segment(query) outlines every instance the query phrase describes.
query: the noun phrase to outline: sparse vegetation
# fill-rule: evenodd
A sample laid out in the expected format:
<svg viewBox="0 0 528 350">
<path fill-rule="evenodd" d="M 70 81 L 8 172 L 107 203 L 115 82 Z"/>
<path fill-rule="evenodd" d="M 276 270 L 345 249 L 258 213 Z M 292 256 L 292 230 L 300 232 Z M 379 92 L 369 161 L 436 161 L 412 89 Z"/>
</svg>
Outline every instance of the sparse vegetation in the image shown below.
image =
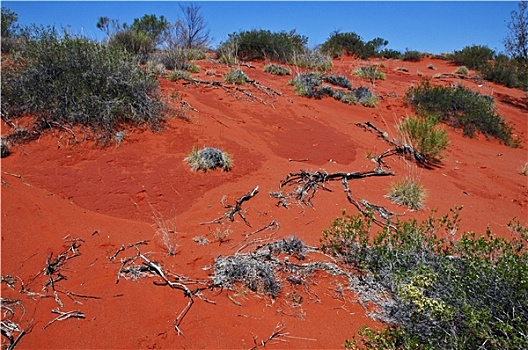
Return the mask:
<svg viewBox="0 0 528 350">
<path fill-rule="evenodd" d="M 423 208 L 426 195 L 425 190 L 421 184 L 417 180 L 410 177 L 408 177 L 394 183 L 388 193 L 387 197 L 397 204 L 408 207 L 412 210 L 419 210 Z"/>
<path fill-rule="evenodd" d="M 241 70 L 240 69 L 236 69 L 227 73 L 224 78 L 224 81 L 228 83 L 233 83 L 237 85 L 242 85 L 248 83 L 250 80 L 248 76 Z"/>
<path fill-rule="evenodd" d="M 390 49 L 385 49 L 380 52 L 380 57 L 386 59 L 400 59 L 403 57 L 402 53 L 396 50 Z"/>
<path fill-rule="evenodd" d="M 291 75 L 291 71 L 289 68 L 279 65 L 272 64 L 268 64 L 264 66 L 263 70 L 268 73 L 275 75 L 283 76 L 286 75 Z"/>
<path fill-rule="evenodd" d="M 38 122 L 30 132 L 28 138 L 15 135 L 9 138 L 22 141 L 38 137 L 41 133 L 52 128 L 60 128 L 78 126 L 91 131 L 94 139 L 102 144 L 106 144 L 113 139 L 113 135 L 124 125 L 147 126 L 154 130 L 160 130 L 165 120 L 163 113 L 164 107 L 157 92 L 158 82 L 146 72 L 138 67 L 131 56 L 120 50 L 80 37 L 73 37 L 67 34 L 59 35 L 54 28 L 31 28 L 26 30 L 22 38 L 25 49 L 18 53 L 20 59 L 15 64 L 2 68 L 2 118 L 17 118 L 24 115 L 33 115 Z"/>
<path fill-rule="evenodd" d="M 207 147 L 200 149 L 194 148 L 185 159 L 185 160 L 193 171 L 202 171 L 206 172 L 213 169 L 217 168 L 221 168 L 225 171 L 230 171 L 233 165 L 233 160 L 231 156 L 227 153 L 218 149 L 209 147 Z"/>
<path fill-rule="evenodd" d="M 395 223 L 395 230 L 384 229 L 376 234 L 372 233 L 372 220 L 368 217 L 346 215 L 335 220 L 331 227 L 323 233 L 323 247 L 349 266 L 354 267 L 361 276 L 362 284 L 351 287 L 361 295 L 367 295 L 376 306 L 371 316 L 388 323 L 387 327 L 378 331 L 366 327 L 353 339 L 345 343 L 346 348 L 389 349 L 409 349 L 413 348 L 436 349 L 514 349 L 527 347 L 528 309 L 524 307 L 528 291 L 528 229 L 514 219 L 508 226 L 512 232 L 512 239 L 496 238 L 489 230 L 484 234 L 466 233 L 456 240 L 455 236 L 460 222 L 459 208 L 452 209 L 452 214 L 437 218 L 432 216 L 420 223 L 416 219 Z"/>
<path fill-rule="evenodd" d="M 402 59 L 405 61 L 415 62 L 419 62 L 423 57 L 423 53 L 413 50 L 406 50 L 404 54 L 403 55 Z"/>
<path fill-rule="evenodd" d="M 291 63 L 299 67 L 317 71 L 322 72 L 331 70 L 333 65 L 332 61 L 330 57 L 316 50 L 311 51 L 307 50 L 302 53 L 294 55 Z"/>
<path fill-rule="evenodd" d="M 461 66 L 457 68 L 455 72 L 456 74 L 467 75 L 469 74 L 469 72 L 468 68 L 464 66 Z"/>
<path fill-rule="evenodd" d="M 437 162 L 441 157 L 443 151 L 448 145 L 447 135 L 446 131 L 438 127 L 439 118 L 432 115 L 426 115 L 428 116 L 414 117 L 408 117 L 402 122 L 398 124 L 398 128 L 401 134 L 403 139 L 410 143 L 412 147 L 425 156 L 428 162 Z"/>
<path fill-rule="evenodd" d="M 524 176 L 527 176 L 528 174 L 528 162 L 525 162 L 524 164 L 519 167 L 519 173 Z"/>
<path fill-rule="evenodd" d="M 467 66 L 468 68 L 477 70 L 488 64 L 488 61 L 492 59 L 494 55 L 494 51 L 486 46 L 473 45 L 471 46 L 467 46 L 460 51 L 456 51 L 451 55 L 449 57 L 451 61 L 458 65 Z"/>
<path fill-rule="evenodd" d="M 477 131 L 487 136 L 494 137 L 512 147 L 518 147 L 518 140 L 513 138 L 512 127 L 505 122 L 505 120 L 494 112 L 493 101 L 471 90 L 460 85 L 455 88 L 431 85 L 429 81 L 425 80 L 417 86 L 409 89 L 406 93 L 406 101 L 412 105 L 420 115 L 438 115 L 441 120 L 449 125 L 457 128 L 461 128 L 466 136 L 473 137 Z"/>
<path fill-rule="evenodd" d="M 357 57 L 362 59 L 366 59 L 380 54 L 381 49 L 387 45 L 389 42 L 381 38 L 376 38 L 368 42 L 364 42 L 358 34 L 352 32 L 342 33 L 338 31 L 334 31 L 326 41 L 321 46 L 321 52 L 333 58 L 341 57 L 344 54 Z"/>
<path fill-rule="evenodd" d="M 369 65 L 371 66 L 365 66 L 359 67 L 353 71 L 353 74 L 361 78 L 363 78 L 368 79 L 372 81 L 377 80 L 385 80 L 386 77 L 384 72 L 379 69 L 375 66 Z"/>
<path fill-rule="evenodd" d="M 167 79 L 174 82 L 180 80 L 192 81 L 192 77 L 188 71 L 179 70 L 175 70 L 168 74 L 168 75 Z"/>
</svg>

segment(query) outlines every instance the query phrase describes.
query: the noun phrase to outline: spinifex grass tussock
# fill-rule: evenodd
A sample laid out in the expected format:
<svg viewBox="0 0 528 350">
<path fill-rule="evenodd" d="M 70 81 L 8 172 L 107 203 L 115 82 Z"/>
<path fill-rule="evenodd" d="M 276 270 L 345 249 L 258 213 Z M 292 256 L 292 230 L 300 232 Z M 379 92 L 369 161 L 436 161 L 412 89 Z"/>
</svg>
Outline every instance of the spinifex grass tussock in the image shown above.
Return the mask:
<svg viewBox="0 0 528 350">
<path fill-rule="evenodd" d="M 433 216 L 419 223 L 416 219 L 396 222 L 395 229 L 386 228 L 377 233 L 372 232 L 371 218 L 360 215 L 352 216 L 345 215 L 335 220 L 331 227 L 323 233 L 323 248 L 357 271 L 362 288 L 355 288 L 367 297 L 383 293 L 384 297 L 372 301 L 376 306 L 373 316 L 387 324 L 385 329 L 375 330 L 365 327 L 354 339 L 345 341 L 346 348 L 389 349 L 519 349 L 528 346 L 528 309 L 526 305 L 528 294 L 528 227 L 515 220 L 508 223 L 512 236 L 508 239 L 495 237 L 489 229 L 483 236 L 473 233 L 457 234 L 460 220 L 459 208 L 452 209 L 452 214 L 437 218 Z"/>
<path fill-rule="evenodd" d="M 419 210 L 423 208 L 426 195 L 425 189 L 423 187 L 417 180 L 409 177 L 403 179 L 392 184 L 387 197 L 397 204 L 408 207 L 412 210 Z"/>
<path fill-rule="evenodd" d="M 206 172 L 213 169 L 218 167 L 226 171 L 230 171 L 233 165 L 233 160 L 231 156 L 227 153 L 218 149 L 209 147 L 206 147 L 201 149 L 194 148 L 185 159 L 193 171 L 202 171 Z"/>
<path fill-rule="evenodd" d="M 109 47 L 82 37 L 73 37 L 66 34 L 60 35 L 53 29 L 34 28 L 22 37 L 24 50 L 17 53 L 20 58 L 15 64 L 2 70 L 2 118 L 15 118 L 25 115 L 35 116 L 37 122 L 32 132 L 37 135 L 50 128 L 71 128 L 75 125 L 92 131 L 91 136 L 102 145 L 110 142 L 118 129 L 125 124 L 136 126 L 147 126 L 154 130 L 159 130 L 164 123 L 163 106 L 158 94 L 158 81 L 136 64 L 132 57 L 121 50 Z"/>
<path fill-rule="evenodd" d="M 248 83 L 250 80 L 248 76 L 241 70 L 240 69 L 236 69 L 227 73 L 224 78 L 224 81 L 228 83 L 233 83 L 237 85 L 242 85 Z"/>
<path fill-rule="evenodd" d="M 447 132 L 438 126 L 439 118 L 432 115 L 426 115 L 428 116 L 408 117 L 397 125 L 403 139 L 411 144 L 414 149 L 415 149 L 425 156 L 427 161 L 432 162 L 436 162 L 440 160 L 443 151 L 448 145 Z"/>
<path fill-rule="evenodd" d="M 263 67 L 264 72 L 270 73 L 270 74 L 282 76 L 287 75 L 291 75 L 291 70 L 288 68 L 280 65 L 272 64 L 268 64 Z"/>
<path fill-rule="evenodd" d="M 358 77 L 368 79 L 373 81 L 374 80 L 385 80 L 386 77 L 384 72 L 380 70 L 375 66 L 369 65 L 371 66 L 365 66 L 359 67 L 353 71 L 353 74 Z"/>
</svg>

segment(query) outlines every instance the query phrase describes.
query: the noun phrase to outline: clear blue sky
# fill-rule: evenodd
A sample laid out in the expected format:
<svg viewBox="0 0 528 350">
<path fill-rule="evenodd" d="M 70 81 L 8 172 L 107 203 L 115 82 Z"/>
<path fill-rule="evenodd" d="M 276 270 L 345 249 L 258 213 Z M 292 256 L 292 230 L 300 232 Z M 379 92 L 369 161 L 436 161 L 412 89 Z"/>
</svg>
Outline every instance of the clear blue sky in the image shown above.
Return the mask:
<svg viewBox="0 0 528 350">
<path fill-rule="evenodd" d="M 213 47 L 228 38 L 228 34 L 242 30 L 261 29 L 276 31 L 295 29 L 299 33 L 309 38 L 309 47 L 323 43 L 335 29 L 339 29 L 343 32 L 355 32 L 367 41 L 379 36 L 389 41 L 388 48 L 403 51 L 407 49 L 433 53 L 451 52 L 472 44 L 485 45 L 499 52 L 504 50 L 502 41 L 508 32 L 506 25 L 510 20 L 510 12 L 517 9 L 517 1 L 471 1 L 467 2 L 451 1 L 406 1 L 342 1 L 338 2 L 328 1 L 235 1 L 231 2 L 215 1 L 193 2 L 201 7 L 201 13 L 211 32 Z M 103 16 L 129 23 L 145 14 L 163 15 L 172 22 L 182 15 L 177 3 L 173 1 L 31 1 L 2 1 L 2 5 L 19 14 L 18 24 L 54 25 L 59 28 L 65 27 L 94 39 L 104 38 L 104 34 L 96 28 L 98 18 Z"/>
</svg>

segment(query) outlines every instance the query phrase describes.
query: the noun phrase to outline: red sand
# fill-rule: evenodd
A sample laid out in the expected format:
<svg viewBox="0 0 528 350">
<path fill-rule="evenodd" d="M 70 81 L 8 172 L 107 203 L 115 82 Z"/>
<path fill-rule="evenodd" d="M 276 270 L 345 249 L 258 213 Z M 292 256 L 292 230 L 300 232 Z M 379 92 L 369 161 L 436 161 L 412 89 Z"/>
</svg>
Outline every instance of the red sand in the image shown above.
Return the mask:
<svg viewBox="0 0 528 350">
<path fill-rule="evenodd" d="M 215 257 L 234 254 L 243 236 L 276 220 L 281 225 L 274 239 L 295 235 L 311 246 L 318 245 L 324 231 L 345 208 L 352 215 L 358 210 L 348 202 L 340 183 L 330 184 L 333 192 L 319 191 L 313 199 L 315 209 L 293 206 L 288 209 L 276 206 L 276 200 L 268 196 L 288 174 L 302 169 L 351 172 L 373 170 L 374 164 L 366 158 L 367 151 L 378 155 L 390 146 L 355 125 L 368 120 L 397 138 L 395 123 L 413 111 L 402 102 L 406 90 L 425 76 L 453 72 L 456 67 L 444 61 L 425 59 L 418 63 L 387 60 L 382 62 L 388 79 L 376 82 L 372 89 L 383 97 L 376 108 L 347 105 L 329 98 L 317 100 L 298 97 L 287 83 L 292 77 L 278 77 L 262 72 L 263 62 L 252 62 L 254 68 L 242 67 L 248 76 L 261 84 L 283 93 L 274 99 L 252 88 L 253 95 L 266 100 L 268 104 L 227 93 L 220 88 L 161 80 L 161 92 L 174 107 L 180 102 L 172 97 L 178 94 L 196 110 L 189 112 L 190 120 L 172 119 L 165 131 L 158 133 L 129 131 L 120 147 L 110 147 L 102 150 L 85 143 L 71 146 L 51 135 L 15 149 L 14 154 L 2 160 L 2 276 L 11 275 L 20 279 L 13 290 L 2 282 L 2 298 L 21 299 L 26 312 L 17 308 L 14 320 L 23 328 L 32 323 L 31 332 L 23 337 L 16 348 L 250 348 L 268 337 L 279 322 L 289 335 L 266 345 L 270 348 L 338 348 L 364 325 L 376 326 L 350 290 L 341 298 L 335 297 L 339 280 L 322 272 L 313 277 L 309 289 L 284 282 L 285 289 L 275 301 L 240 288 L 236 291 L 206 290 L 201 293 L 213 304 L 198 299 L 180 325 L 183 335 L 178 335 L 172 323 L 188 302 L 181 291 L 152 284 L 158 277 L 116 281 L 121 259 L 136 253 L 129 247 L 113 262 L 108 259 L 122 246 L 148 239 L 148 245 L 138 247 L 167 271 L 195 279 L 208 279 Z M 438 217 L 463 204 L 461 231 L 484 232 L 488 224 L 496 235 L 510 237 L 506 225 L 514 216 L 526 224 L 528 199 L 527 177 L 520 175 L 520 167 L 526 163 L 528 101 L 523 92 L 487 82 L 480 87 L 468 80 L 446 78 L 432 80 L 440 84 L 460 83 L 495 98 L 498 113 L 513 124 L 524 148 L 512 149 L 481 136 L 473 139 L 463 137 L 460 131 L 448 129 L 450 143 L 440 167 L 425 170 L 394 156 L 388 160 L 395 177 L 377 177 L 349 181 L 353 196 L 404 214 L 403 218 L 425 218 L 436 208 Z M 55 289 L 98 298 L 88 298 L 60 293 L 64 311 L 80 310 L 86 319 L 70 318 L 42 328 L 58 315 L 50 311 L 59 307 L 53 297 L 45 298 L 19 293 L 22 280 L 26 289 L 39 294 L 47 280 L 42 272 L 51 253 L 57 256 L 70 245 L 64 239 L 82 238 L 81 255 L 68 261 L 62 273 L 68 279 L 57 282 Z M 406 211 L 384 197 L 391 183 L 410 174 L 420 179 L 427 191 L 426 209 L 418 212 Z M 229 152 L 235 160 L 232 172 L 192 173 L 182 159 L 193 147 L 214 146 Z M 222 197 L 229 205 L 258 185 L 260 193 L 243 205 L 251 229 L 240 218 L 222 225 L 199 225 L 223 215 Z M 176 256 L 169 256 L 155 233 L 152 207 L 176 226 L 178 247 Z M 348 76 L 355 87 L 371 84 L 351 75 L 353 68 L 366 63 L 348 58 L 334 61 L 334 73 Z M 201 72 L 195 77 L 219 80 L 228 67 L 200 60 Z M 192 238 L 202 236 L 212 240 L 215 229 L 232 230 L 228 242 L 199 245 Z M 394 71 L 404 65 L 409 72 Z M 216 70 L 216 75 L 206 75 L 206 70 Z M 270 230 L 254 236 L 268 237 Z M 10 131 L 4 124 L 2 134 Z M 432 63 L 436 70 L 426 68 Z"/>
</svg>

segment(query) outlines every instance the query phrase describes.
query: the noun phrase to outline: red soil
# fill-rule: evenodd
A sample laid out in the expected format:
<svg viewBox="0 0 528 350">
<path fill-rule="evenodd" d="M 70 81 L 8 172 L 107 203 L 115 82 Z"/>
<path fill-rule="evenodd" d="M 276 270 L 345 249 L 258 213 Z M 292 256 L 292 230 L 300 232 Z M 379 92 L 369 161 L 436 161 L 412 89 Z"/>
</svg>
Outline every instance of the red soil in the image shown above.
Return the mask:
<svg viewBox="0 0 528 350">
<path fill-rule="evenodd" d="M 376 326 L 351 292 L 345 290 L 343 299 L 335 296 L 340 280 L 322 272 L 314 275 L 309 288 L 285 283 L 281 295 L 274 300 L 240 288 L 235 291 L 206 290 L 201 293 L 211 304 L 198 298 L 180 325 L 183 335 L 178 335 L 172 323 L 188 302 L 181 291 L 153 284 L 157 277 L 115 282 L 122 258 L 136 254 L 135 248 L 128 248 L 113 261 L 108 260 L 121 246 L 148 239 L 149 243 L 139 249 L 170 272 L 206 281 L 217 256 L 234 254 L 245 235 L 276 220 L 281 225 L 274 239 L 295 235 L 309 245 L 318 246 L 323 231 L 345 209 L 352 215 L 358 210 L 348 202 L 340 183 L 329 185 L 333 192 L 318 191 L 313 200 L 315 209 L 293 206 L 288 209 L 276 206 L 276 200 L 268 196 L 290 172 L 324 170 L 328 172 L 373 170 L 374 164 L 366 158 L 367 151 L 377 155 L 390 147 L 355 123 L 369 121 L 398 138 L 395 123 L 413 111 L 402 102 L 406 90 L 425 76 L 453 72 L 456 67 L 444 61 L 427 59 L 415 64 L 392 60 L 370 63 L 383 63 L 387 79 L 375 82 L 374 91 L 383 97 L 376 108 L 347 105 L 329 98 L 318 100 L 298 97 L 287 83 L 292 77 L 278 77 L 263 72 L 261 62 L 253 62 L 254 68 L 242 67 L 246 73 L 261 84 L 283 93 L 274 99 L 253 88 L 246 88 L 268 103 L 213 87 L 161 80 L 161 92 L 174 108 L 179 104 L 176 93 L 192 106 L 188 120 L 172 119 L 163 133 L 128 131 L 121 146 L 99 149 L 87 143 L 71 145 L 51 135 L 15 149 L 12 155 L 2 160 L 2 275 L 17 276 L 18 282 L 13 290 L 2 282 L 2 297 L 21 300 L 26 312 L 17 308 L 14 320 L 23 328 L 32 323 L 31 332 L 23 337 L 16 348 L 249 348 L 268 337 L 279 322 L 283 324 L 288 335 L 266 345 L 271 348 L 338 348 L 364 325 Z M 460 83 L 495 98 L 498 113 L 514 126 L 524 148 L 514 150 L 482 136 L 471 139 L 462 136 L 460 131 L 448 129 L 450 144 L 439 167 L 425 170 L 394 156 L 389 161 L 395 177 L 376 177 L 349 181 L 353 196 L 404 214 L 403 219 L 428 217 L 435 208 L 439 217 L 456 206 L 463 205 L 461 231 L 485 232 L 488 224 L 496 235 L 510 237 L 506 225 L 514 216 L 526 224 L 528 199 L 527 177 L 520 175 L 520 167 L 528 162 L 526 149 L 528 102 L 523 92 L 487 82 L 481 87 L 468 80 L 445 78 L 432 81 L 441 84 Z M 26 289 L 39 294 L 48 277 L 42 274 L 51 253 L 55 257 L 69 247 L 68 238 L 83 238 L 79 256 L 68 261 L 62 273 L 67 279 L 55 283 L 59 292 L 67 291 L 98 299 L 58 293 L 66 311 L 80 310 L 86 319 L 70 318 L 42 328 L 58 315 L 50 311 L 59 307 L 53 297 L 46 298 L 20 293 L 22 280 Z M 231 172 L 192 173 L 182 159 L 193 147 L 214 146 L 229 152 L 235 161 Z M 384 197 L 391 183 L 410 174 L 420 179 L 427 191 L 426 210 L 409 212 Z M 260 193 L 243 205 L 251 228 L 240 219 L 220 225 L 199 225 L 223 215 L 222 197 L 229 205 L 258 185 Z M 176 224 L 178 253 L 169 257 L 156 232 L 152 208 Z M 348 58 L 334 61 L 333 73 L 347 75 L 355 87 L 371 84 L 351 75 L 353 68 L 366 63 Z M 209 61 L 201 61 L 197 78 L 219 81 L 228 68 Z M 216 228 L 232 230 L 228 242 L 199 245 L 192 239 L 201 235 L 212 241 Z M 408 68 L 408 72 L 394 71 L 399 65 Z M 271 231 L 265 231 L 253 237 L 267 237 Z M 312 253 L 308 260 L 323 259 Z M 215 70 L 217 75 L 206 75 L 206 70 Z M 10 131 L 4 124 L 2 134 Z M 432 63 L 436 70 L 426 68 Z"/>
</svg>

